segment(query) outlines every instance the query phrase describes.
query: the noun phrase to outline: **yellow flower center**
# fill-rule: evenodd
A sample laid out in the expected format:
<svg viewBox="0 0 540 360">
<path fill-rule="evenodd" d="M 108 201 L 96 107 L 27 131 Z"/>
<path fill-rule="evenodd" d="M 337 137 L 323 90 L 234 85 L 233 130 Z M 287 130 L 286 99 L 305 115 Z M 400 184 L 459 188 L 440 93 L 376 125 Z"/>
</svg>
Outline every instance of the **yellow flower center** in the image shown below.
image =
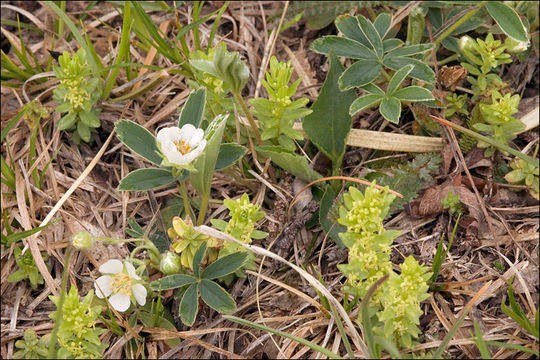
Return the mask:
<svg viewBox="0 0 540 360">
<path fill-rule="evenodd" d="M 172 142 L 176 145 L 177 151 L 184 155 L 191 151 L 192 147 L 191 146 L 187 141 L 181 140 L 180 141 L 176 141 Z"/>
<path fill-rule="evenodd" d="M 111 288 L 114 294 L 119 292 L 123 294 L 127 294 L 130 293 L 131 289 L 131 279 L 127 274 L 121 273 L 119 273 L 112 276 L 112 279 Z"/>
</svg>

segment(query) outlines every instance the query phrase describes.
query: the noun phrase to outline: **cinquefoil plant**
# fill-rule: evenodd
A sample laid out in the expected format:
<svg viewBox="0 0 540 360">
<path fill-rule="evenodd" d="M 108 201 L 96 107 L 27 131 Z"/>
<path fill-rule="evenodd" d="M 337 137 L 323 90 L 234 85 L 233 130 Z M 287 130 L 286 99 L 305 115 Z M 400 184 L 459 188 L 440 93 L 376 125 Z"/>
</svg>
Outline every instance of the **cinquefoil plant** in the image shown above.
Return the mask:
<svg viewBox="0 0 540 360">
<path fill-rule="evenodd" d="M 386 39 L 391 23 L 391 14 L 381 13 L 373 23 L 361 15 L 354 17 L 347 15 L 336 18 L 335 25 L 344 36 L 326 36 L 314 41 L 311 47 L 316 52 L 328 54 L 332 51 L 338 56 L 355 59 L 355 63 L 345 70 L 338 80 L 338 85 L 342 91 L 357 87 L 365 90 L 369 94 L 358 99 L 351 104 L 350 114 L 353 115 L 362 110 L 380 103 L 381 115 L 391 122 L 398 123 L 401 110 L 401 102 L 434 100 L 430 91 L 419 86 L 411 86 L 405 89 L 397 90 L 407 75 L 422 82 L 431 83 L 435 82 L 435 74 L 419 57 L 432 48 L 432 44 L 420 44 L 404 46 L 402 41 L 396 38 Z M 390 82 L 389 89 L 386 94 L 373 84 L 381 74 Z M 391 80 L 384 68 L 398 71 L 395 76 Z M 412 68 L 403 74 L 398 72 L 409 64 Z"/>
<path fill-rule="evenodd" d="M 54 90 L 53 97 L 55 101 L 59 104 L 55 111 L 66 113 L 58 123 L 59 130 L 75 130 L 73 137 L 74 142 L 78 144 L 81 139 L 86 142 L 90 141 L 91 130 L 100 127 L 99 113 L 100 109 L 93 108 L 101 95 L 102 89 L 99 77 L 91 77 L 91 73 L 87 63 L 85 50 L 81 48 L 71 57 L 66 51 L 58 58 L 59 66 L 54 66 L 53 70 L 55 75 L 60 81 L 60 85 Z"/>
</svg>

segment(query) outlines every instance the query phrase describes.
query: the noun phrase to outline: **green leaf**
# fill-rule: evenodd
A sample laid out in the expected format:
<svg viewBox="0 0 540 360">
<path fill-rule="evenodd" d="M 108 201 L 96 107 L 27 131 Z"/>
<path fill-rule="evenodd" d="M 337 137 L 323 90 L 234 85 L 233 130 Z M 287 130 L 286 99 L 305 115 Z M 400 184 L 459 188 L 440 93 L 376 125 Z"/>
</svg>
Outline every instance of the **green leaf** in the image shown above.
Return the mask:
<svg viewBox="0 0 540 360">
<path fill-rule="evenodd" d="M 198 283 L 192 283 L 185 292 L 181 302 L 179 310 L 181 316 L 181 320 L 185 325 L 190 326 L 194 323 L 198 310 Z"/>
<path fill-rule="evenodd" d="M 222 313 L 231 313 L 235 311 L 236 305 L 234 299 L 220 286 L 214 282 L 203 278 L 199 284 L 199 289 L 201 297 L 205 303 L 215 310 Z"/>
<path fill-rule="evenodd" d="M 224 130 L 228 115 L 218 115 L 207 128 L 205 136 L 207 140 L 207 143 L 203 153 L 193 162 L 193 166 L 198 170 L 195 172 L 190 172 L 190 179 L 194 187 L 201 195 L 209 194 L 212 178 L 215 168 L 220 148 Z"/>
<path fill-rule="evenodd" d="M 9 247 L 11 244 L 23 239 L 44 229 L 56 222 L 56 220 L 52 222 L 43 226 L 37 227 L 29 230 L 19 231 L 21 232 L 12 233 L 6 236 L 4 233 L 1 233 L 1 242 L 4 246 Z"/>
<path fill-rule="evenodd" d="M 181 128 L 186 124 L 190 124 L 200 129 L 204 113 L 206 97 L 206 88 L 202 87 L 196 91 L 192 91 L 186 101 L 179 117 L 178 127 Z"/>
<path fill-rule="evenodd" d="M 133 151 L 156 165 L 160 165 L 162 160 L 159 154 L 159 151 L 156 144 L 156 138 L 145 128 L 132 121 L 126 120 L 119 120 L 115 126 L 118 139 Z"/>
<path fill-rule="evenodd" d="M 399 39 L 394 38 L 390 38 L 383 41 L 383 52 L 388 52 L 394 49 L 403 44 L 403 43 L 404 42 Z"/>
<path fill-rule="evenodd" d="M 378 86 L 373 83 L 368 83 L 360 88 L 371 94 L 374 94 L 384 96 L 386 93 Z"/>
<path fill-rule="evenodd" d="M 499 1 L 488 1 L 485 5 L 488 12 L 500 27 L 505 34 L 514 39 L 519 41 L 528 42 L 528 38 L 526 29 L 517 13 L 510 7 Z"/>
<path fill-rule="evenodd" d="M 321 178 L 321 175 L 309 167 L 307 160 L 305 157 L 286 150 L 278 146 L 261 146 L 256 148 L 256 151 L 262 155 L 271 158 L 272 161 L 295 176 L 305 181 L 310 182 Z"/>
<path fill-rule="evenodd" d="M 399 88 L 406 77 L 412 70 L 414 66 L 414 65 L 410 64 L 405 66 L 394 74 L 390 80 L 386 91 L 389 96 L 393 95 L 394 92 Z"/>
<path fill-rule="evenodd" d="M 398 99 L 394 97 L 384 98 L 380 105 L 379 110 L 382 116 L 387 120 L 398 125 L 401 112 L 401 104 Z"/>
<path fill-rule="evenodd" d="M 225 143 L 220 146 L 218 157 L 216 161 L 215 170 L 219 170 L 224 169 L 230 166 L 240 159 L 244 156 L 247 150 L 244 146 L 239 145 L 231 143 Z"/>
<path fill-rule="evenodd" d="M 375 51 L 379 58 L 383 56 L 383 49 L 382 40 L 379 34 L 373 24 L 363 16 L 359 15 L 357 18 L 361 30 L 368 40 L 371 46 Z"/>
<path fill-rule="evenodd" d="M 401 57 L 394 57 L 386 58 L 386 56 L 383 60 L 383 64 L 387 67 L 393 70 L 397 71 L 409 64 L 413 64 L 414 66 L 413 70 L 409 74 L 409 76 L 422 81 L 430 83 L 435 83 L 435 73 L 431 68 L 421 61 L 413 58 Z"/>
<path fill-rule="evenodd" d="M 364 45 L 359 42 L 349 39 L 336 36 L 325 36 L 317 39 L 311 44 L 311 49 L 319 53 L 328 54 L 332 51 L 338 56 L 356 59 L 367 59 L 376 60 L 377 56 L 374 52 Z"/>
<path fill-rule="evenodd" d="M 347 15 L 344 15 L 336 17 L 335 24 L 337 28 L 345 37 L 353 40 L 358 42 L 367 47 L 371 46 L 370 45 L 368 40 L 363 33 L 360 28 L 357 18 L 353 16 Z"/>
<path fill-rule="evenodd" d="M 182 287 L 186 285 L 195 283 L 197 280 L 196 278 L 190 275 L 182 274 L 173 274 L 175 275 L 170 275 L 151 282 L 150 286 L 154 291 L 174 289 Z"/>
<path fill-rule="evenodd" d="M 81 121 L 80 120 L 77 124 L 77 133 L 79 134 L 80 138 L 86 142 L 89 142 L 91 137 L 91 131 L 89 127 L 84 123 Z"/>
<path fill-rule="evenodd" d="M 369 94 L 364 96 L 363 96 L 356 99 L 351 105 L 349 111 L 349 113 L 351 116 L 365 109 L 373 106 L 381 102 L 384 97 L 380 95 L 374 94 Z"/>
<path fill-rule="evenodd" d="M 76 117 L 75 113 L 70 112 L 72 113 L 68 113 L 61 118 L 58 123 L 57 126 L 59 130 L 65 130 L 70 128 L 74 125 L 76 121 Z"/>
<path fill-rule="evenodd" d="M 100 125 L 100 120 L 97 114 L 93 111 L 83 111 L 79 113 L 79 114 L 81 121 L 85 123 L 88 127 L 93 128 L 99 128 L 101 124 Z"/>
<path fill-rule="evenodd" d="M 171 171 L 166 169 L 145 168 L 143 169 L 139 169 L 131 172 L 121 180 L 117 189 L 127 191 L 142 191 L 157 188 L 174 182 L 176 178 L 172 176 Z"/>
<path fill-rule="evenodd" d="M 353 64 L 343 72 L 338 81 L 339 87 L 341 91 L 349 90 L 354 87 L 360 87 L 372 82 L 376 79 L 380 72 L 382 68 L 381 63 L 377 60 L 365 60 L 361 59 L 363 60 L 359 60 Z"/>
<path fill-rule="evenodd" d="M 430 44 L 419 44 L 401 47 L 392 50 L 385 54 L 385 58 L 398 57 L 402 57 L 414 55 L 424 53 L 432 49 L 434 45 Z"/>
<path fill-rule="evenodd" d="M 434 100 L 433 94 L 425 88 L 418 86 L 410 86 L 405 88 L 400 89 L 392 94 L 392 96 L 397 98 L 402 101 L 423 101 Z"/>
<path fill-rule="evenodd" d="M 384 38 L 388 31 L 389 31 L 392 19 L 392 15 L 389 13 L 385 12 L 381 12 L 376 18 L 373 24 L 379 35 L 381 39 L 385 39 Z"/>
<path fill-rule="evenodd" d="M 203 241 L 197 250 L 193 258 L 193 272 L 196 277 L 200 277 L 200 265 L 201 261 L 202 261 L 207 249 L 207 243 Z"/>
<path fill-rule="evenodd" d="M 314 144 L 326 155 L 333 161 L 335 167 L 339 167 L 345 150 L 346 142 L 352 123 L 348 110 L 356 96 L 354 90 L 350 90 L 340 93 L 337 82 L 344 69 L 338 58 L 331 52 L 330 57 L 328 74 L 317 99 L 311 108 L 313 112 L 304 118 L 303 125 L 304 130 Z"/>
<path fill-rule="evenodd" d="M 211 264 L 202 272 L 201 277 L 210 280 L 218 278 L 235 272 L 243 265 L 247 258 L 248 253 L 243 251 L 233 253 L 219 259 Z"/>
</svg>

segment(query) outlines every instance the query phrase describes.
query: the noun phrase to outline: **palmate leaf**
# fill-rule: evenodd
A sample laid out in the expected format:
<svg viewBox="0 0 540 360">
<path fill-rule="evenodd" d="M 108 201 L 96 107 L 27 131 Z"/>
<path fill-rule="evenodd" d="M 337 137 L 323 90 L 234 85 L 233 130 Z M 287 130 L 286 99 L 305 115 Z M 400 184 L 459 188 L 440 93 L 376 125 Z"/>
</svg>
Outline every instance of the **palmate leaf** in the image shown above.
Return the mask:
<svg viewBox="0 0 540 360">
<path fill-rule="evenodd" d="M 352 103 L 350 107 L 349 112 L 351 116 L 367 108 L 371 107 L 380 103 L 384 97 L 385 96 L 374 94 L 369 94 L 358 98 Z"/>
<path fill-rule="evenodd" d="M 224 143 L 226 144 L 221 144 L 217 160 L 216 161 L 215 170 L 220 170 L 226 168 L 230 166 L 243 157 L 247 151 L 247 150 L 244 146 L 230 143 Z"/>
<path fill-rule="evenodd" d="M 190 326 L 194 323 L 198 310 L 198 298 L 199 288 L 198 283 L 192 283 L 185 292 L 179 307 L 179 311 L 181 316 L 181 320 L 185 325 Z"/>
<path fill-rule="evenodd" d="M 388 13 L 384 12 L 383 12 L 378 15 L 373 23 L 373 24 L 379 35 L 381 39 L 385 39 L 384 38 L 390 29 L 390 27 L 392 19 L 392 15 Z"/>
<path fill-rule="evenodd" d="M 485 5 L 488 12 L 505 34 L 514 39 L 520 41 L 527 42 L 528 38 L 526 29 L 517 13 L 510 6 L 498 1 L 490 1 Z"/>
<path fill-rule="evenodd" d="M 220 286 L 216 283 L 212 281 L 203 278 L 199 284 L 199 289 L 201 297 L 205 303 L 215 310 L 224 313 L 231 313 L 235 311 L 236 305 L 234 299 Z"/>
<path fill-rule="evenodd" d="M 190 275 L 184 274 L 173 274 L 175 275 L 170 275 L 151 282 L 150 285 L 152 289 L 156 291 L 174 289 L 182 287 L 186 285 L 193 284 L 198 280 L 196 278 Z"/>
<path fill-rule="evenodd" d="M 210 280 L 214 279 L 236 272 L 243 265 L 247 258 L 248 254 L 247 252 L 235 252 L 219 259 L 211 264 L 202 272 L 201 277 Z"/>
<path fill-rule="evenodd" d="M 170 184 L 176 180 L 172 175 L 171 171 L 166 169 L 145 168 L 143 169 L 138 169 L 131 172 L 120 181 L 118 188 L 119 190 L 132 191 L 142 191 L 156 188 Z"/>
<path fill-rule="evenodd" d="M 159 151 L 156 144 L 156 138 L 145 128 L 132 121 L 126 120 L 119 120 L 115 126 L 117 134 L 119 140 L 136 153 L 155 164 L 160 166 L 162 159 L 159 154 Z"/>
<path fill-rule="evenodd" d="M 409 64 L 413 64 L 414 66 L 413 70 L 409 74 L 409 76 L 422 81 L 429 83 L 433 83 L 435 80 L 435 74 L 433 70 L 428 66 L 421 61 L 413 58 L 407 57 L 385 57 L 383 60 L 383 65 L 393 70 L 397 71 L 401 69 L 405 66 Z"/>
<path fill-rule="evenodd" d="M 405 66 L 394 74 L 390 80 L 387 89 L 387 95 L 391 95 L 399 88 L 406 77 L 412 70 L 414 66 L 411 64 Z"/>
<path fill-rule="evenodd" d="M 376 60 L 377 56 L 374 52 L 360 42 L 346 38 L 335 36 L 325 36 L 317 39 L 311 44 L 311 49 L 315 51 L 326 55 L 333 51 L 338 56 L 356 59 L 367 59 Z"/>
<path fill-rule="evenodd" d="M 369 41 L 361 30 L 357 18 L 349 15 L 344 15 L 336 17 L 335 24 L 337 28 L 344 36 L 348 38 L 356 41 L 362 44 L 367 47 L 369 47 Z"/>
<path fill-rule="evenodd" d="M 398 125 L 399 121 L 401 112 L 401 103 L 397 98 L 393 97 L 387 97 L 382 100 L 380 105 L 379 110 L 382 116 L 387 120 Z"/>
<path fill-rule="evenodd" d="M 179 117 L 178 127 L 181 128 L 186 124 L 191 124 L 197 128 L 200 128 L 204 114 L 206 98 L 206 88 L 202 87 L 196 91 L 191 92 L 182 109 L 181 113 Z"/>
<path fill-rule="evenodd" d="M 434 100 L 433 94 L 425 88 L 418 86 L 411 86 L 398 90 L 392 95 L 402 101 L 423 101 Z"/>
<path fill-rule="evenodd" d="M 383 49 L 382 40 L 379 34 L 371 21 L 370 21 L 360 14 L 357 18 L 360 29 L 365 36 L 369 42 L 370 46 L 375 52 L 380 59 L 383 55 Z"/>
<path fill-rule="evenodd" d="M 377 60 L 368 60 L 360 59 L 345 70 L 338 80 L 339 87 L 341 91 L 349 90 L 354 87 L 360 87 L 372 82 L 377 78 L 382 68 L 381 63 Z"/>
</svg>

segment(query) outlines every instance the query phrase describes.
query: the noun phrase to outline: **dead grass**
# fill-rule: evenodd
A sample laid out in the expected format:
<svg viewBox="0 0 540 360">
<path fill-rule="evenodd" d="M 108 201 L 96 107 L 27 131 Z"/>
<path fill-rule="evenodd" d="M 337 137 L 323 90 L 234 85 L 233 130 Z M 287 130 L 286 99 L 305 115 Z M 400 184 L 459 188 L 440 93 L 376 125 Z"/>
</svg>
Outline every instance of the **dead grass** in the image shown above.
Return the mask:
<svg viewBox="0 0 540 360">
<path fill-rule="evenodd" d="M 45 250 L 51 259 L 38 265 L 47 284 L 34 290 L 25 282 L 13 284 L 5 280 L 16 268 L 11 247 L 3 250 L 1 256 L 1 357 L 12 358 L 15 342 L 28 329 L 34 329 L 40 336 L 50 332 L 54 323 L 47 317 L 55 307 L 47 296 L 58 292 L 63 267 L 65 246 L 75 232 L 85 230 L 96 236 L 123 238 L 128 218 L 135 218 L 141 225 L 158 220 L 155 215 L 178 190 L 172 185 L 156 192 L 121 192 L 116 190 L 119 180 L 132 170 L 147 167 L 146 163 L 120 144 L 112 132 L 115 122 L 121 118 L 132 119 L 153 132 L 176 121 L 178 108 L 183 105 L 190 91 L 183 77 L 169 72 L 160 84 L 145 95 L 129 101 L 101 103 L 101 127 L 92 145 L 75 146 L 65 132 L 59 132 L 53 125 L 59 118 L 51 95 L 57 81 L 51 79 L 39 84 L 29 81 L 25 86 L 26 97 L 20 89 L 2 87 L 2 128 L 29 99 L 39 98 L 51 111 L 38 131 L 36 168 L 40 174 L 50 160 L 41 190 L 33 183 L 29 161 L 29 126 L 22 121 L 10 132 L 2 146 L 2 156 L 12 159 L 17 183 L 16 194 L 2 184 L 2 225 L 18 223 L 23 231 L 55 221 L 53 225 L 23 241 L 33 254 Z M 538 343 L 500 311 L 500 306 L 508 278 L 515 276 L 514 289 L 530 319 L 538 306 L 538 205 L 522 192 L 517 195 L 499 186 L 497 196 L 485 186 L 477 195 L 488 225 L 474 239 L 460 231 L 441 269 L 441 290 L 423 304 L 425 315 L 421 321 L 422 343 L 413 350 L 429 350 L 437 347 L 467 302 L 487 283 L 491 283 L 451 341 L 447 356 L 453 358 L 478 358 L 480 354 L 471 339 L 473 319 L 478 321 L 485 339 L 515 343 L 538 350 Z M 254 243 L 298 265 L 303 264 L 311 274 L 320 273 L 328 291 L 340 301 L 343 276 L 335 266 L 346 261 L 346 252 L 340 249 L 315 226 L 306 231 L 304 224 L 294 224 L 303 212 L 294 208 L 290 219 L 285 213 L 297 189 L 287 177 L 277 182 L 268 176 L 268 164 L 261 163 L 256 178 L 247 178 L 236 169 L 216 173 L 213 183 L 213 198 L 235 197 L 246 192 L 262 206 L 267 215 L 260 228 L 270 230 L 270 239 Z M 220 314 L 203 305 L 195 324 L 190 329 L 180 325 L 178 332 L 137 326 L 120 338 L 108 331 L 101 340 L 109 345 L 105 358 L 132 357 L 141 354 L 123 352 L 130 337 L 143 337 L 148 358 L 262 358 L 320 358 L 319 354 L 295 342 L 226 321 Z M 338 353 L 345 354 L 343 341 L 333 319 L 321 305 L 321 300 L 307 281 L 296 272 L 273 259 L 257 256 L 258 271 L 248 272 L 247 279 L 237 279 L 229 291 L 239 305 L 234 315 L 297 335 Z M 324 70 L 309 49 L 310 42 L 321 33 L 294 27 L 276 37 L 270 33 L 280 19 L 268 24 L 266 19 L 284 3 L 263 2 L 232 2 L 224 15 L 216 40 L 224 40 L 230 50 L 242 52 L 252 74 L 243 93 L 249 97 L 262 91 L 260 80 L 265 64 L 272 54 L 283 60 L 290 59 L 302 81 L 298 94 L 315 101 L 322 83 L 317 74 Z M 411 254 L 423 263 L 431 264 L 440 235 L 451 231 L 449 218 L 445 215 L 416 219 L 404 210 L 393 215 L 386 227 L 403 231 L 392 248 L 396 263 Z M 115 59 L 121 21 L 110 5 L 103 3 L 90 10 L 84 24 L 100 56 L 106 59 Z M 92 278 L 97 278 L 97 267 L 109 259 L 129 255 L 128 245 L 99 245 L 90 250 L 76 254 L 71 263 L 70 280 L 84 294 L 93 287 Z M 35 6 L 26 20 L 44 31 L 42 38 L 29 31 L 23 31 L 23 38 L 45 66 L 51 44 L 52 15 L 41 6 Z M 375 154 L 374 150 L 350 147 L 346 156 L 347 174 L 357 174 Z M 132 45 L 133 61 L 170 68 L 177 66 L 151 51 L 146 54 Z M 174 16 L 153 13 L 154 20 L 169 37 L 176 33 Z M 514 350 L 489 347 L 494 358 L 529 358 L 528 354 Z M 54 41 L 54 51 L 77 49 L 75 40 L 68 41 Z M 68 13 L 75 20 L 84 8 L 84 3 L 68 2 Z M 225 206 L 213 203 L 208 217 L 226 217 Z M 381 132 L 385 126 L 374 114 L 366 127 Z M 199 30 L 204 49 L 210 31 L 209 25 L 202 25 Z M 191 19 L 191 5 L 178 9 L 181 20 Z M 169 308 L 177 308 L 171 293 L 165 293 L 164 302 Z M 181 338 L 180 344 L 170 349 L 164 339 Z M 504 263 L 506 271 L 497 271 L 492 264 L 496 259 Z M 21 14 L 28 5 L 13 0 L 12 4 Z M 119 83 L 126 83 L 125 74 L 121 70 Z M 538 136 L 531 135 L 528 143 L 538 142 Z M 467 169 L 460 156 L 454 160 Z M 538 76 L 538 61 L 532 72 Z M 527 82 L 521 87 L 522 93 L 527 91 Z M 367 125 L 360 118 L 354 124 Z M 355 310 L 351 315 L 353 322 L 358 315 Z M 443 183 L 445 175 L 435 180 Z"/>
</svg>

